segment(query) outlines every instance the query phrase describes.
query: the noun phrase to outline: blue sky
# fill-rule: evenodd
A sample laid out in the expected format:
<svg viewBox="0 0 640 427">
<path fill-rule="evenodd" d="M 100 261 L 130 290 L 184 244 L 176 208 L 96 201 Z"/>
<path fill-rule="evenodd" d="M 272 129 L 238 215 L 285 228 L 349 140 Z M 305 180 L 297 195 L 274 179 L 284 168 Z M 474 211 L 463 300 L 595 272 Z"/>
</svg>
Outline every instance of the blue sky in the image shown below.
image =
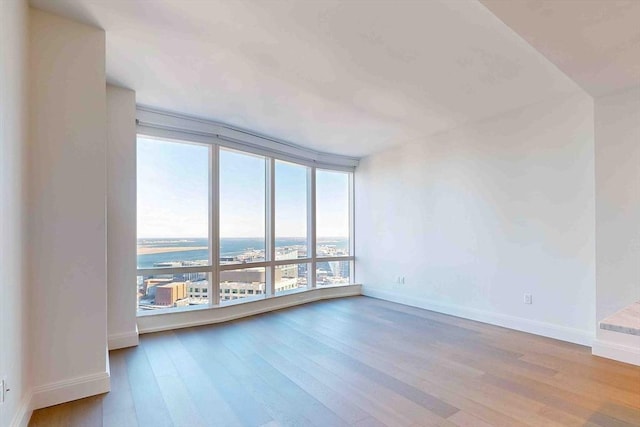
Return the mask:
<svg viewBox="0 0 640 427">
<path fill-rule="evenodd" d="M 138 238 L 191 237 L 204 237 L 208 236 L 209 147 L 204 145 L 177 143 L 139 137 L 137 147 L 138 187 L 137 192 L 138 214 Z M 265 158 L 228 150 L 220 149 L 220 237 L 263 237 L 265 233 Z M 276 161 L 276 237 L 306 237 L 306 183 L 307 167 Z M 317 229 L 319 237 L 348 236 L 348 174 L 318 170 L 317 175 Z"/>
</svg>

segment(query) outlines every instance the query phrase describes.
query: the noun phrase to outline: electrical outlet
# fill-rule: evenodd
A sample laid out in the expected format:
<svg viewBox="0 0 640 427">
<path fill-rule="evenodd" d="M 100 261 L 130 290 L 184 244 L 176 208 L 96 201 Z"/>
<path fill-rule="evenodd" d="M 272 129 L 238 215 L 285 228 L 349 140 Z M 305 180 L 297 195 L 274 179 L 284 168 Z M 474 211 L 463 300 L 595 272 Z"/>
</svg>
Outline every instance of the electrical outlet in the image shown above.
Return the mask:
<svg viewBox="0 0 640 427">
<path fill-rule="evenodd" d="M 401 282 L 399 283 L 404 284 L 405 284 L 405 278 L 403 275 L 401 278 Z"/>
<path fill-rule="evenodd" d="M 532 294 L 526 293 L 524 295 L 524 304 L 532 304 Z"/>
</svg>

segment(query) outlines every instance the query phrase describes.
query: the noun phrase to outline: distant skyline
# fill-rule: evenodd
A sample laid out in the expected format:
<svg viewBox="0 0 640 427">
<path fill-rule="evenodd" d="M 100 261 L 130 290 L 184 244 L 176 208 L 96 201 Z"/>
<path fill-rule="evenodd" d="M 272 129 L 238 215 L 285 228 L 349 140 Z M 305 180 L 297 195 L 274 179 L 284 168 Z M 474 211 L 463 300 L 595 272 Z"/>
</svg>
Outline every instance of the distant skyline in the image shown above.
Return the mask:
<svg viewBox="0 0 640 427">
<path fill-rule="evenodd" d="M 138 238 L 204 238 L 208 237 L 209 197 L 209 145 L 178 143 L 148 138 L 138 138 L 137 151 L 137 212 Z M 265 158 L 230 150 L 220 149 L 220 238 L 265 238 Z M 306 167 L 276 160 L 276 238 L 306 237 Z M 317 170 L 317 209 L 316 230 L 319 237 L 345 237 L 349 236 L 348 175 L 344 173 Z"/>
</svg>

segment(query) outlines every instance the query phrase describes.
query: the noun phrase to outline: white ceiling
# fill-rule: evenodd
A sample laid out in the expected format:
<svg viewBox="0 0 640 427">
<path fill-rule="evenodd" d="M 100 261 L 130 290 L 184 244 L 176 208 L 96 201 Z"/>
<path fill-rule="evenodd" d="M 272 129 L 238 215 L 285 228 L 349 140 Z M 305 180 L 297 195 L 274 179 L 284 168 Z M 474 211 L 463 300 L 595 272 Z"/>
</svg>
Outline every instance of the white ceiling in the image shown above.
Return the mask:
<svg viewBox="0 0 640 427">
<path fill-rule="evenodd" d="M 483 119 L 515 108 L 580 90 L 577 85 L 476 0 L 384 1 L 217 0 L 207 1 L 171 0 L 31 0 L 33 6 L 104 28 L 107 35 L 107 73 L 109 81 L 135 90 L 140 104 L 229 123 L 317 150 L 355 156 L 362 156 L 472 121 Z"/>
<path fill-rule="evenodd" d="M 597 96 L 634 86 L 640 86 L 640 0 L 593 0 L 571 1 L 547 0 L 479 0 L 488 8 L 575 81 L 586 91 L 592 95 Z"/>
</svg>

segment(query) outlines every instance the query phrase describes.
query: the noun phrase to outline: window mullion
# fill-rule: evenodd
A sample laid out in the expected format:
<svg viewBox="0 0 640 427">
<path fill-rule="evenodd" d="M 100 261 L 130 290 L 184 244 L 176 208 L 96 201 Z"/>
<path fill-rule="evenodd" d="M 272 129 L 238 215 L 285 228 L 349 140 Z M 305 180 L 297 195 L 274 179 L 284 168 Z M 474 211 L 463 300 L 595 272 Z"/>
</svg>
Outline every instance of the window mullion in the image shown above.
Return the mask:
<svg viewBox="0 0 640 427">
<path fill-rule="evenodd" d="M 354 198 L 355 190 L 355 178 L 353 173 L 350 173 L 349 176 L 349 255 L 353 257 L 355 256 L 355 202 Z M 354 285 L 355 281 L 355 262 L 352 260 L 349 267 L 349 283 Z"/>
<path fill-rule="evenodd" d="M 308 184 L 307 201 L 308 205 L 307 209 L 308 245 L 308 256 L 311 260 L 310 266 L 307 279 L 310 288 L 316 288 L 316 259 L 317 255 L 316 232 L 316 167 L 310 167 L 308 174 Z"/>
<path fill-rule="evenodd" d="M 219 214 L 219 145 L 213 145 L 210 154 L 210 201 L 209 205 L 210 213 L 210 246 L 211 268 L 211 287 L 209 302 L 210 306 L 217 306 L 220 302 L 220 273 L 219 275 L 220 251 Z"/>
<path fill-rule="evenodd" d="M 275 158 L 266 157 L 266 178 L 265 182 L 266 188 L 266 201 L 265 205 L 266 209 L 266 249 L 266 259 L 269 263 L 266 273 L 267 284 L 266 284 L 267 296 L 275 296 L 275 268 L 274 261 L 276 256 L 275 247 Z"/>
</svg>

